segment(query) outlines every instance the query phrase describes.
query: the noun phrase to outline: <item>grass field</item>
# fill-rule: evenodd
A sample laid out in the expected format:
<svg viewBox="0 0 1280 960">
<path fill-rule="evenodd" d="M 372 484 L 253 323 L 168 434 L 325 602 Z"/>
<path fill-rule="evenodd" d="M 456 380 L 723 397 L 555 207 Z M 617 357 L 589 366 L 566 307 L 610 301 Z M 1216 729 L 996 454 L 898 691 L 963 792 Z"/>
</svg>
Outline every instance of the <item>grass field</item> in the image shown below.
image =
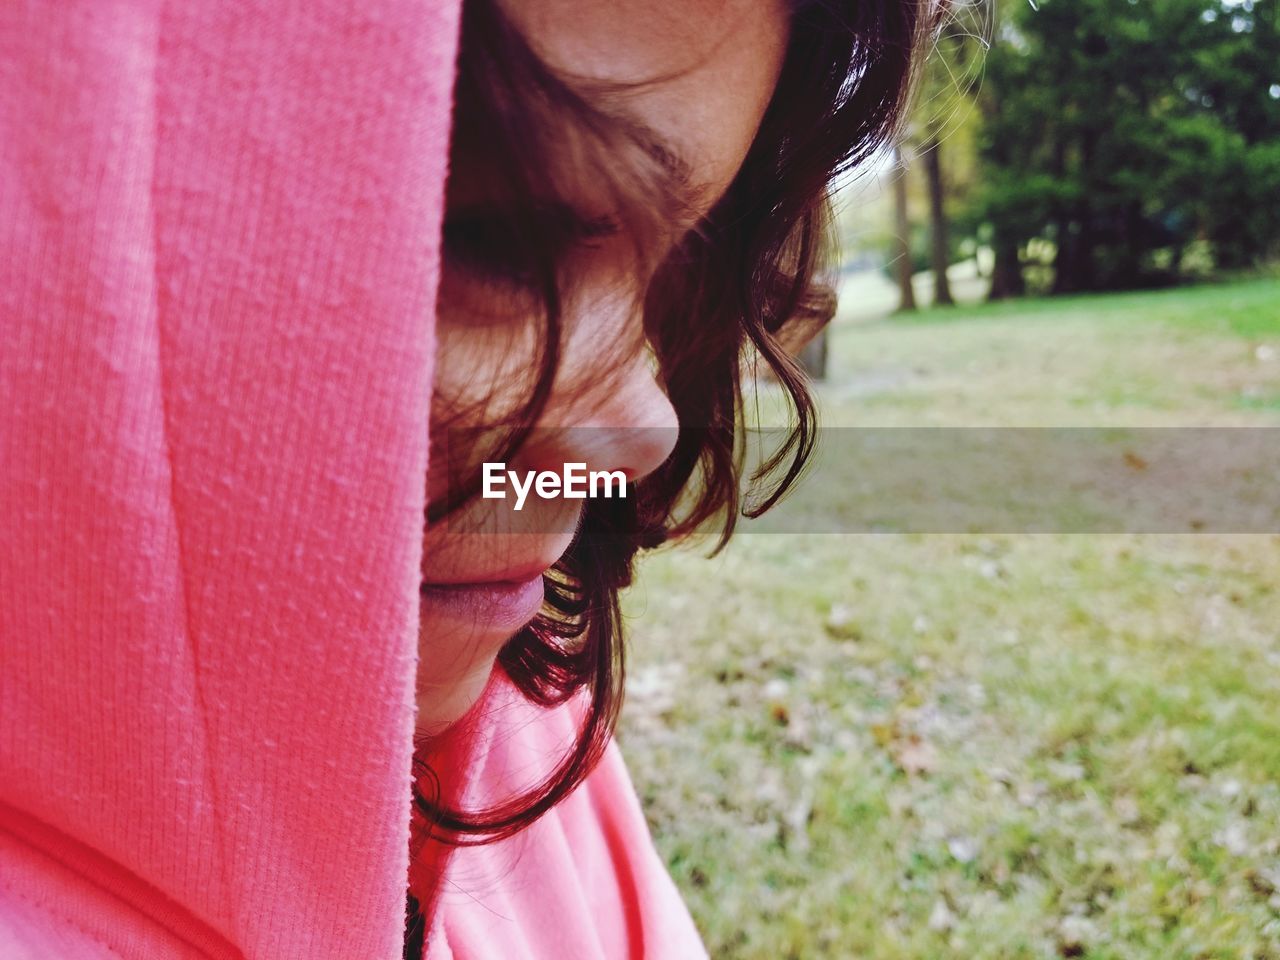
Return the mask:
<svg viewBox="0 0 1280 960">
<path fill-rule="evenodd" d="M 631 623 L 628 699 L 619 736 L 659 846 L 713 954 L 720 958 L 1280 958 L 1280 535 L 772 534 L 741 536 L 711 561 L 689 547 L 648 557 L 625 603 Z M 1280 281 L 1262 280 L 1174 291 L 961 308 L 908 319 L 843 320 L 832 332 L 831 379 L 820 389 L 824 426 L 1280 425 Z"/>
</svg>

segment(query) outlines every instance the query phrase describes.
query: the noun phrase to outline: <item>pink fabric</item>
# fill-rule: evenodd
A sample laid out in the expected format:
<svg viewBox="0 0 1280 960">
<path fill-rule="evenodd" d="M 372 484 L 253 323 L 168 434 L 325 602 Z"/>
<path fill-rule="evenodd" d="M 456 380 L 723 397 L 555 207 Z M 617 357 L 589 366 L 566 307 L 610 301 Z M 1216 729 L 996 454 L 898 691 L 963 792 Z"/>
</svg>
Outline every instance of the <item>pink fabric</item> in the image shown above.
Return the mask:
<svg viewBox="0 0 1280 960">
<path fill-rule="evenodd" d="M 514 958 L 562 958 L 566 960 L 696 960 L 707 956 L 691 918 L 652 843 L 635 792 L 616 743 L 610 743 L 604 759 L 577 791 L 523 833 L 499 844 L 455 850 L 444 873 L 438 908 L 427 939 L 427 956 L 433 960 L 510 960 Z M 481 736 L 475 746 L 477 758 L 465 804 L 479 804 L 512 794 L 545 774 L 561 758 L 577 727 L 570 705 L 548 712 L 531 706 L 500 673 L 479 708 Z"/>
<path fill-rule="evenodd" d="M 438 246 L 459 0 L 18 0 L 0 5 L 0 958 L 229 958 L 362 960 L 400 957 L 406 884 L 418 593 Z M 654 851 L 616 747 L 583 789 L 524 837 L 450 859 L 426 955 L 434 960 L 704 957 L 691 921 Z M 477 742 L 472 798 L 482 803 L 572 737 L 571 717 L 511 702 Z"/>
<path fill-rule="evenodd" d="M 419 571 L 438 239 L 458 10 L 457 0 L 18 0 L 0 5 L 0 957 L 195 956 L 353 960 L 399 956 L 403 925 Z"/>
</svg>

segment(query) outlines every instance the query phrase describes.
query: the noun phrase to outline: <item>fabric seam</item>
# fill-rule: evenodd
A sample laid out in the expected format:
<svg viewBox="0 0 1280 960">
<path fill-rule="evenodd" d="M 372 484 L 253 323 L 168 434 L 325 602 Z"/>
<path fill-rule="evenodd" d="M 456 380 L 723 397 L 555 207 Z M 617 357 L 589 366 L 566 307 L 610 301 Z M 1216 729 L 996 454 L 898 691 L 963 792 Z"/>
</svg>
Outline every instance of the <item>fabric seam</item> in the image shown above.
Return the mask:
<svg viewBox="0 0 1280 960">
<path fill-rule="evenodd" d="M 160 118 L 159 74 L 168 2 L 162 2 L 158 11 L 156 27 L 156 46 L 153 70 L 153 113 L 151 186 L 149 192 L 153 258 L 152 262 L 157 374 L 161 417 L 161 446 L 168 468 L 170 513 L 172 518 L 177 556 L 178 578 L 183 616 L 184 637 L 192 664 L 192 683 L 200 725 L 216 854 L 218 863 L 219 897 L 225 919 L 235 927 L 230 901 L 222 817 L 223 808 L 211 746 L 210 726 L 202 682 L 201 664 L 198 645 L 192 626 L 186 559 L 177 496 L 176 469 L 172 449 L 169 405 L 166 389 L 167 385 L 159 262 L 160 242 L 157 211 L 156 178 L 159 160 Z"/>
</svg>

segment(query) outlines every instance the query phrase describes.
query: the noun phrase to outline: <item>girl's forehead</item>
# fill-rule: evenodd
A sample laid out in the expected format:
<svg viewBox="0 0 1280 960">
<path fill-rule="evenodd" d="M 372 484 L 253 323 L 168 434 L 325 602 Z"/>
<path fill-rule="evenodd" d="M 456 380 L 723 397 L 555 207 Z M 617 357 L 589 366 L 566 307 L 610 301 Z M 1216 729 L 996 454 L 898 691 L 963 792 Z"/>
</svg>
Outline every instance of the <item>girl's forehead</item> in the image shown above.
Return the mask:
<svg viewBox="0 0 1280 960">
<path fill-rule="evenodd" d="M 709 200 L 717 199 L 733 178 L 752 141 L 776 84 L 788 38 L 788 5 L 787 0 L 505 0 L 504 11 L 547 65 L 588 89 L 610 88 L 610 97 L 654 131 L 677 158 L 687 166 Z"/>
</svg>

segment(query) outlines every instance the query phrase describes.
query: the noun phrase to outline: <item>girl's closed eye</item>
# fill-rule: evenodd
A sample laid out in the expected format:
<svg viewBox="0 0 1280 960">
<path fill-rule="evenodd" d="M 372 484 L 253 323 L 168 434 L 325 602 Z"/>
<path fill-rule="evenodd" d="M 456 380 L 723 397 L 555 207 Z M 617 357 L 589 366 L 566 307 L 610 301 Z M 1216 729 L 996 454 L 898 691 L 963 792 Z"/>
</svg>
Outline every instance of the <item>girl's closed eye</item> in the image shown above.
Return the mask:
<svg viewBox="0 0 1280 960">
<path fill-rule="evenodd" d="M 595 249 L 606 239 L 619 233 L 619 224 L 609 216 L 587 217 L 564 203 L 533 208 L 520 215 L 478 208 L 465 209 L 449 215 L 442 228 L 443 267 L 448 279 L 477 287 L 481 292 L 499 296 L 504 307 L 513 308 L 520 306 L 523 300 L 541 296 L 546 288 L 557 284 L 556 269 L 567 266 L 576 255 Z"/>
<path fill-rule="evenodd" d="M 473 211 L 448 218 L 442 227 L 442 251 L 445 270 L 455 270 L 472 280 L 490 286 L 523 289 L 533 287 L 537 281 L 536 270 L 522 245 L 517 242 L 514 226 L 506 216 Z"/>
</svg>

